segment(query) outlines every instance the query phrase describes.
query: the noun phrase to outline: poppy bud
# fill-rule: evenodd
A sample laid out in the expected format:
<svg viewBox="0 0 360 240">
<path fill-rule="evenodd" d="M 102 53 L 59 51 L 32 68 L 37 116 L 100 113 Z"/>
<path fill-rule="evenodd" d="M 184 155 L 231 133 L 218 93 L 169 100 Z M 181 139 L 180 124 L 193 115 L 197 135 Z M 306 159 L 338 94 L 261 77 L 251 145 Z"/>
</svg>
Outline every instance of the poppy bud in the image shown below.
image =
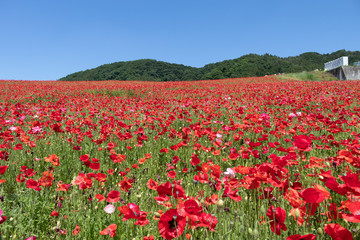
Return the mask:
<svg viewBox="0 0 360 240">
<path fill-rule="evenodd" d="M 250 228 L 248 228 L 248 231 L 250 235 L 253 235 L 253 230 Z"/>
<path fill-rule="evenodd" d="M 222 207 L 224 205 L 224 201 L 220 199 L 221 200 L 218 200 L 217 204 L 216 202 L 217 206 Z"/>
<path fill-rule="evenodd" d="M 300 213 L 299 209 L 296 209 L 295 211 L 295 215 L 297 218 L 300 217 Z"/>
<path fill-rule="evenodd" d="M 236 218 L 237 214 L 237 210 L 234 210 L 234 215 Z"/>
<path fill-rule="evenodd" d="M 323 235 L 323 229 L 319 227 L 317 230 L 317 232 L 319 235 Z"/>
<path fill-rule="evenodd" d="M 161 216 L 160 213 L 156 212 L 154 214 L 155 217 L 160 217 Z"/>
<path fill-rule="evenodd" d="M 263 205 L 262 205 L 260 209 L 260 212 L 264 214 L 266 214 L 267 211 Z"/>
<path fill-rule="evenodd" d="M 256 229 L 254 229 L 253 232 L 254 236 L 258 236 L 259 235 L 259 231 Z"/>
</svg>

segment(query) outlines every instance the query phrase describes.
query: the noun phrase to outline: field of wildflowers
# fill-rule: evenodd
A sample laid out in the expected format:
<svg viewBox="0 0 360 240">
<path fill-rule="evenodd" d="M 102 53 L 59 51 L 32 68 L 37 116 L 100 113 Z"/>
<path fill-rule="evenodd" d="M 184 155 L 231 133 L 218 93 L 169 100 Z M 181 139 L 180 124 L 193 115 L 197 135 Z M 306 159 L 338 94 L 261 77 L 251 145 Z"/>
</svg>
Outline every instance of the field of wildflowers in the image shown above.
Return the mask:
<svg viewBox="0 0 360 240">
<path fill-rule="evenodd" d="M 0 81 L 0 239 L 231 239 L 287 239 L 291 240 L 360 239 L 360 171 L 360 81 L 306 82 L 266 77 L 189 82 L 168 82 L 164 83 L 127 81 L 79 82 L 50 82 Z"/>
</svg>

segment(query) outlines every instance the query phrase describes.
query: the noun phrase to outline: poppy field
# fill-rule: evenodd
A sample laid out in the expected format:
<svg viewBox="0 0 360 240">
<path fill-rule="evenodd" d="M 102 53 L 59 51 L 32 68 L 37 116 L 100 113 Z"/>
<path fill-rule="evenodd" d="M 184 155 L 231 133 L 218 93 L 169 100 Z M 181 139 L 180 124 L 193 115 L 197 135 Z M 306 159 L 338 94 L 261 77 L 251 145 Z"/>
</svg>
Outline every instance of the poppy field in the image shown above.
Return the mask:
<svg viewBox="0 0 360 240">
<path fill-rule="evenodd" d="M 0 81 L 0 239 L 188 239 L 286 239 L 290 240 L 337 239 L 360 239 L 360 81 L 305 82 L 267 76 L 262 77 L 186 82 L 159 82 L 113 81 L 90 82 Z"/>
</svg>

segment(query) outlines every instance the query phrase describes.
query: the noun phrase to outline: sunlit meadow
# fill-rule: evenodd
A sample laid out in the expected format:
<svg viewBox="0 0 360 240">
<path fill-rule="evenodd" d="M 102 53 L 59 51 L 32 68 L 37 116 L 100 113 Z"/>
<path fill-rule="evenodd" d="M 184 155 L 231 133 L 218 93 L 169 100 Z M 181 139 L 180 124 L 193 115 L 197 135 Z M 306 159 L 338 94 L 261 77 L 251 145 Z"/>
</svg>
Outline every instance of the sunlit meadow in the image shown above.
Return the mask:
<svg viewBox="0 0 360 240">
<path fill-rule="evenodd" d="M 79 82 L 48 82 L 0 81 L 0 239 L 244 239 L 307 239 L 360 239 L 360 182 L 359 177 L 360 133 L 360 81 L 305 82 L 268 77 L 189 82 L 168 82 L 164 83 L 127 81 Z"/>
</svg>

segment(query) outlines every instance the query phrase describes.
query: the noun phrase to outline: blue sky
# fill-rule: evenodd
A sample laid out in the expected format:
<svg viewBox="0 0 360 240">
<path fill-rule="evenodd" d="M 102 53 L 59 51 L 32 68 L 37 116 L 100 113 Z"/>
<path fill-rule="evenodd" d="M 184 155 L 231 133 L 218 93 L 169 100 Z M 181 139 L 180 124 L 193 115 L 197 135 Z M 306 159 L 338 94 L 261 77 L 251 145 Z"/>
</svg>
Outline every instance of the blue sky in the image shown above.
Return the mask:
<svg viewBox="0 0 360 240">
<path fill-rule="evenodd" d="M 91 68 L 108 63 L 148 58 L 202 68 L 206 64 L 239 57 L 250 53 L 263 54 L 268 53 L 282 57 L 295 56 L 305 52 L 329 53 L 342 49 L 353 51 L 360 50 L 360 28 L 359 23 L 360 1 L 356 0 L 303 0 L 299 1 L 289 0 L 254 0 L 250 1 L 232 0 L 215 1 L 209 0 L 129 0 L 125 1 L 117 0 L 0 0 L 0 79 L 41 80 L 55 80 L 74 72 Z"/>
</svg>

